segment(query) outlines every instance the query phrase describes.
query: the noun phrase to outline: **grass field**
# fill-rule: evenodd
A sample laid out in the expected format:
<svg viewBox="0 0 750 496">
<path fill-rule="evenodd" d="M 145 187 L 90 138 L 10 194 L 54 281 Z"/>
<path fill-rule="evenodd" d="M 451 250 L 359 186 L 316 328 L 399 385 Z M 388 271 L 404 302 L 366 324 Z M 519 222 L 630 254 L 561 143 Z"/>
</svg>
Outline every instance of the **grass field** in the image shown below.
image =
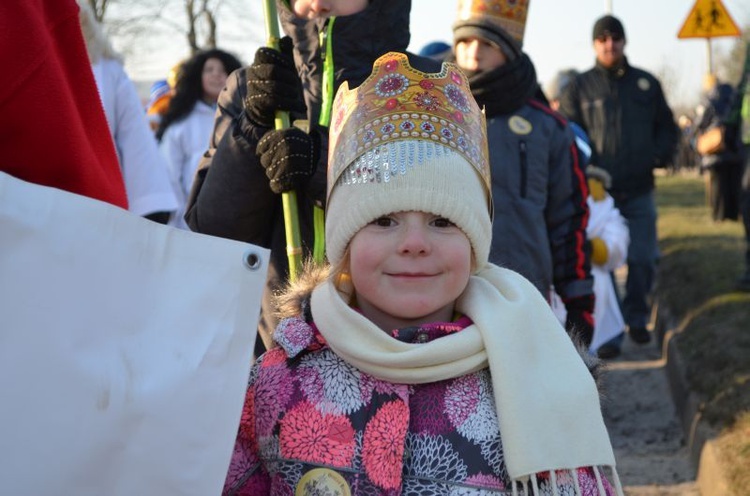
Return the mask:
<svg viewBox="0 0 750 496">
<path fill-rule="evenodd" d="M 717 442 L 720 451 L 719 456 L 726 465 L 726 471 L 736 495 L 748 494 L 750 486 L 750 294 L 733 291 L 734 283 L 744 269 L 744 235 L 740 222 L 713 222 L 706 202 L 703 178 L 695 174 L 686 173 L 657 177 L 657 203 L 659 211 L 659 232 L 661 255 L 656 292 L 661 305 L 665 305 L 678 323 L 676 343 L 686 363 L 688 380 L 692 389 L 703 398 L 701 416 L 720 432 Z"/>
</svg>

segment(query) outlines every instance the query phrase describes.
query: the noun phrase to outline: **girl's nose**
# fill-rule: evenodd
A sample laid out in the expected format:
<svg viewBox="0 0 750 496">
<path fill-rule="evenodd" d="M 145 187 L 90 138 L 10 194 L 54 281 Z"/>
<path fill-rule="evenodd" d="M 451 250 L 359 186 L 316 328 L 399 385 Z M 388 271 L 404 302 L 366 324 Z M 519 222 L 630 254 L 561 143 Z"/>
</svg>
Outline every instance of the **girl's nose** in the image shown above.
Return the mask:
<svg viewBox="0 0 750 496">
<path fill-rule="evenodd" d="M 403 236 L 400 245 L 400 252 L 404 254 L 425 254 L 431 252 L 431 243 L 425 226 L 421 224 L 412 224 L 408 223 L 404 227 Z"/>
</svg>

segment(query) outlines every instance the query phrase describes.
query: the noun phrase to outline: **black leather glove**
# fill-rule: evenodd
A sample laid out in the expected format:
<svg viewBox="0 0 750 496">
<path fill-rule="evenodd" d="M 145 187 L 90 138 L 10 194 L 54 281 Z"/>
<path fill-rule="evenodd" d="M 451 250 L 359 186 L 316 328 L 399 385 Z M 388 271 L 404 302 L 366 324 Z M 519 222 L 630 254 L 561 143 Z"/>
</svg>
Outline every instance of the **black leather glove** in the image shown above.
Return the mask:
<svg viewBox="0 0 750 496">
<path fill-rule="evenodd" d="M 593 316 L 594 300 L 594 296 L 587 296 L 583 297 L 575 298 L 565 301 L 565 305 L 567 312 L 565 329 L 574 341 L 578 340 L 588 348 L 592 341 L 594 330 L 594 320 Z"/>
<path fill-rule="evenodd" d="M 292 127 L 281 130 L 274 130 L 267 132 L 257 145 L 256 152 L 269 180 L 270 189 L 276 193 L 294 190 L 306 183 L 308 178 L 315 172 L 320 156 L 320 139 L 316 131 L 309 134 L 297 128 Z"/>
<path fill-rule="evenodd" d="M 255 124 L 270 128 L 274 127 L 275 112 L 278 110 L 304 113 L 306 109 L 303 97 L 302 86 L 291 53 L 291 40 L 286 36 L 282 41 L 282 50 L 278 51 L 263 46 L 257 50 L 253 64 L 247 70 L 247 94 L 244 104 L 246 114 Z"/>
</svg>

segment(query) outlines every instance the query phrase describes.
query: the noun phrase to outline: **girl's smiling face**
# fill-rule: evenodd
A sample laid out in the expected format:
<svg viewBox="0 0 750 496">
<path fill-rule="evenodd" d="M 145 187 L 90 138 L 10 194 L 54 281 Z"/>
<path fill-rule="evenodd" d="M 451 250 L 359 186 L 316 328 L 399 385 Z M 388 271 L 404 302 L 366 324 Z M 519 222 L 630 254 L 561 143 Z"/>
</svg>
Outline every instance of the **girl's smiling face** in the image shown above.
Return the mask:
<svg viewBox="0 0 750 496">
<path fill-rule="evenodd" d="M 364 315 L 385 331 L 432 322 L 452 320 L 455 301 L 465 289 L 472 271 L 472 248 L 469 240 L 462 230 L 444 217 L 416 211 L 394 213 L 377 219 L 360 230 L 351 240 L 349 269 L 358 304 Z"/>
</svg>

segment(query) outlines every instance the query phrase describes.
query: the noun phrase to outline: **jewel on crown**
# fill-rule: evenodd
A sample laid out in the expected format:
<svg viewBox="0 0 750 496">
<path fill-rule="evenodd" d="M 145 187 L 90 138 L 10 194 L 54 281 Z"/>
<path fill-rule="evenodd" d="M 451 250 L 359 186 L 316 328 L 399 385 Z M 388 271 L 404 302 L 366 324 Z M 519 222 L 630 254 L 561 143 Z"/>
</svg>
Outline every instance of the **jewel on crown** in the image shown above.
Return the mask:
<svg viewBox="0 0 750 496">
<path fill-rule="evenodd" d="M 374 64 L 372 73 L 359 87 L 350 90 L 346 81 L 340 87 L 334 100 L 330 132 L 328 176 L 328 194 L 346 168 L 362 155 L 377 148 L 382 144 L 407 140 L 437 143 L 461 153 L 476 170 L 489 188 L 489 167 L 484 116 L 471 95 L 467 79 L 457 66 L 445 62 L 440 73 L 423 73 L 411 67 L 406 54 L 391 52 L 380 57 Z M 353 181 L 353 177 L 346 177 L 345 182 Z"/>
</svg>

